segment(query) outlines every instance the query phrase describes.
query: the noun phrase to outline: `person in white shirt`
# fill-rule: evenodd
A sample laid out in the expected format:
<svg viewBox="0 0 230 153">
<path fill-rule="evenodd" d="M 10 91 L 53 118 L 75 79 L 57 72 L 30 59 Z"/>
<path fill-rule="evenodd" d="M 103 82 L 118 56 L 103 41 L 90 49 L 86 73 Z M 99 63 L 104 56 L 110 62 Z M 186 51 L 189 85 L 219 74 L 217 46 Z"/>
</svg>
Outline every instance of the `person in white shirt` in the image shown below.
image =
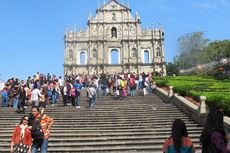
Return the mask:
<svg viewBox="0 0 230 153">
<path fill-rule="evenodd" d="M 60 86 L 61 89 L 64 85 L 64 81 L 61 77 L 60 75 L 58 81 L 58 82 Z"/>
<path fill-rule="evenodd" d="M 89 84 L 89 87 L 87 88 L 87 92 L 89 100 L 89 109 L 92 109 L 95 104 L 96 93 L 95 86 L 94 88 L 93 84 Z"/>
<path fill-rule="evenodd" d="M 39 104 L 39 97 L 41 97 L 41 95 L 40 91 L 37 87 L 37 85 L 34 85 L 34 89 L 33 89 L 31 94 L 32 106 L 37 106 L 38 108 Z"/>
</svg>

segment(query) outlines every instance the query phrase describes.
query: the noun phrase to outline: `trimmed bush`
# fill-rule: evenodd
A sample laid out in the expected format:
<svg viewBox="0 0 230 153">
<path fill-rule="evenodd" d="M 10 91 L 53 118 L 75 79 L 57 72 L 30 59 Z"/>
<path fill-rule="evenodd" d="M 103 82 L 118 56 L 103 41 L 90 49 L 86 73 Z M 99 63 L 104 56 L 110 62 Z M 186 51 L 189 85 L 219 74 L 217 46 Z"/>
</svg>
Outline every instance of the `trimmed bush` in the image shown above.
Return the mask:
<svg viewBox="0 0 230 153">
<path fill-rule="evenodd" d="M 230 115 L 230 80 L 226 80 L 222 81 L 216 80 L 210 77 L 189 76 L 180 76 L 176 77 L 168 77 L 154 78 L 155 81 L 157 85 L 161 87 L 172 86 L 174 87 L 173 91 L 183 96 L 191 96 L 195 99 L 199 101 L 199 97 L 202 96 L 206 96 L 207 98 L 207 103 L 211 105 L 214 104 L 221 108 L 223 108 L 226 115 Z"/>
</svg>

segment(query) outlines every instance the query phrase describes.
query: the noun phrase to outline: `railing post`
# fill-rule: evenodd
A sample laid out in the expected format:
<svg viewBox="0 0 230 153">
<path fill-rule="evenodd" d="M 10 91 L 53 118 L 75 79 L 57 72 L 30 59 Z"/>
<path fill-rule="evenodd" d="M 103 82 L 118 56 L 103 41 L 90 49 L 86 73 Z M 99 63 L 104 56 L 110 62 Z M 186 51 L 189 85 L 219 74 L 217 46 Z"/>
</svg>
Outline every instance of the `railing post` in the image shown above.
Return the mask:
<svg viewBox="0 0 230 153">
<path fill-rule="evenodd" d="M 199 124 L 200 126 L 204 126 L 206 122 L 207 116 L 209 111 L 206 104 L 206 97 L 204 96 L 200 96 L 200 100 L 199 113 L 200 118 L 199 119 Z"/>
<path fill-rule="evenodd" d="M 169 86 L 168 99 L 172 96 L 173 96 L 173 86 Z"/>
<path fill-rule="evenodd" d="M 204 96 L 200 96 L 200 104 L 199 111 L 200 109 L 200 114 L 208 113 L 208 109 L 206 103 L 206 97 Z"/>
<path fill-rule="evenodd" d="M 173 86 L 169 86 L 169 89 L 167 102 L 169 102 L 170 98 L 172 97 L 174 93 L 173 90 Z"/>
</svg>

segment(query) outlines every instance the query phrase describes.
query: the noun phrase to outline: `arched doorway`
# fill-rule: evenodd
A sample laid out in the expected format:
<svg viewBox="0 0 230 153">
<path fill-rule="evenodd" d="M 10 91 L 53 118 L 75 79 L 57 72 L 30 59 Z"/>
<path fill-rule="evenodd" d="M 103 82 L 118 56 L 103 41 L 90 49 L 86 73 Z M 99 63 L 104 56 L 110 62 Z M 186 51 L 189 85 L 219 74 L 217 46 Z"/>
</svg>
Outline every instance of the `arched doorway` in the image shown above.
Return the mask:
<svg viewBox="0 0 230 153">
<path fill-rule="evenodd" d="M 111 64 L 119 64 L 119 53 L 117 49 L 112 49 L 111 52 L 111 58 L 110 56 L 111 60 Z"/>
</svg>

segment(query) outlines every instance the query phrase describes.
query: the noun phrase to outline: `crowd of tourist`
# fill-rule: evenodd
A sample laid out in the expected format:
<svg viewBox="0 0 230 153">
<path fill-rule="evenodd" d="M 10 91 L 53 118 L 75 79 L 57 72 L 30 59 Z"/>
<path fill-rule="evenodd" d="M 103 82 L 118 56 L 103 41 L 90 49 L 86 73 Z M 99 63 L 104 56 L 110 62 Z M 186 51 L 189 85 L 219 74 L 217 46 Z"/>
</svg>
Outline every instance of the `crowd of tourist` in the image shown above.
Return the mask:
<svg viewBox="0 0 230 153">
<path fill-rule="evenodd" d="M 47 153 L 49 135 L 49 131 L 55 121 L 50 117 L 44 114 L 44 110 L 47 105 L 53 106 L 57 105 L 58 101 L 57 99 L 62 97 L 63 106 L 71 105 L 80 110 L 81 91 L 85 89 L 88 99 L 89 105 L 89 109 L 93 109 L 97 100 L 104 96 L 109 95 L 118 100 L 122 100 L 128 96 L 136 96 L 138 90 L 143 90 L 143 95 L 152 94 L 155 87 L 150 73 L 147 74 L 143 73 L 139 75 L 134 73 L 128 74 L 115 74 L 111 75 L 105 74 L 99 75 L 86 75 L 82 74 L 74 76 L 65 76 L 65 79 L 48 74 L 46 75 L 38 73 L 32 77 L 34 78 L 29 77 L 26 81 L 15 78 L 12 78 L 7 81 L 4 88 L 1 92 L 2 96 L 2 107 L 13 107 L 19 113 L 25 113 L 25 109 L 30 105 L 32 106 L 31 115 L 25 115 L 16 127 L 12 135 L 12 139 L 10 149 L 10 153 L 17 153 L 21 152 L 30 153 L 37 153 L 39 149 L 43 153 Z M 224 130 L 223 113 L 217 106 L 212 106 L 208 115 L 205 127 L 200 137 L 200 142 L 202 146 L 202 153 L 230 153 L 230 134 L 227 135 Z M 175 119 L 172 125 L 171 134 L 165 141 L 162 148 L 163 153 L 195 153 L 196 151 L 195 147 L 188 134 L 185 123 L 180 119 Z"/>
<path fill-rule="evenodd" d="M 153 93 L 154 85 L 151 73 L 138 75 L 134 73 L 128 74 L 116 74 L 110 75 L 106 74 L 96 75 L 87 75 L 81 74 L 74 76 L 66 76 L 63 80 L 61 76 L 57 78 L 55 74 L 51 76 L 49 73 L 47 75 L 37 72 L 32 78 L 30 77 L 26 80 L 20 80 L 17 78 L 12 78 L 7 81 L 4 88 L 1 92 L 2 98 L 2 107 L 12 107 L 20 113 L 24 113 L 28 105 L 37 106 L 43 109 L 48 105 L 53 106 L 57 105 L 58 102 L 57 99 L 62 97 L 63 106 L 72 105 L 79 109 L 80 108 L 81 90 L 84 89 L 87 91 L 87 95 L 89 103 L 89 109 L 92 109 L 98 99 L 102 96 L 110 95 L 115 98 L 122 100 L 128 96 L 136 96 L 139 89 L 143 90 L 144 96 Z"/>
</svg>

